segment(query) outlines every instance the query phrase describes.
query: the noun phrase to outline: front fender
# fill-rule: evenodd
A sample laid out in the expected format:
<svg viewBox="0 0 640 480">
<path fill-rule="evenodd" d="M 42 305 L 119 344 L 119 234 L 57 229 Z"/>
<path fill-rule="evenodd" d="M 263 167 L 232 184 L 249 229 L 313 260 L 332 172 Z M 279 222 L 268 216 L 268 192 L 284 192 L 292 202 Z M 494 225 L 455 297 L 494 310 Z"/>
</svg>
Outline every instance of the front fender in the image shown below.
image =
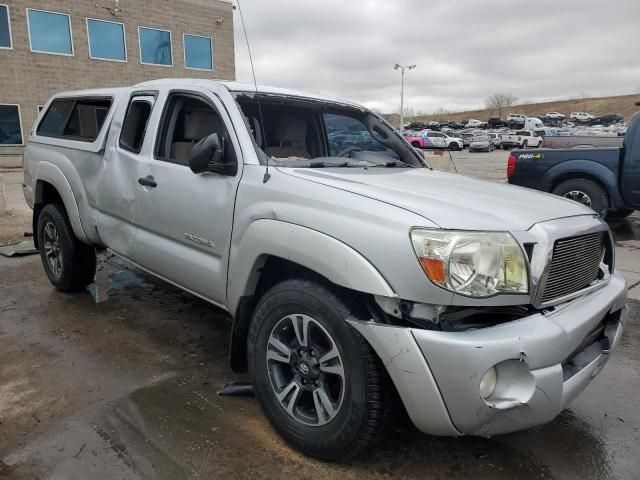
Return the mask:
<svg viewBox="0 0 640 480">
<path fill-rule="evenodd" d="M 37 166 L 33 176 L 35 196 L 35 204 L 42 203 L 42 184 L 37 183 L 40 180 L 49 183 L 56 189 L 62 199 L 66 212 L 75 235 L 81 241 L 85 243 L 91 243 L 87 237 L 81 223 L 78 205 L 70 184 L 62 170 L 50 162 L 40 161 Z"/>
<path fill-rule="evenodd" d="M 623 204 L 617 189 L 617 179 L 615 173 L 600 163 L 584 159 L 572 159 L 558 164 L 549 169 L 544 175 L 542 179 L 542 183 L 547 191 L 551 191 L 554 185 L 560 178 L 583 177 L 590 177 L 600 182 L 605 188 L 614 206 Z"/>
<path fill-rule="evenodd" d="M 318 231 L 283 221 L 267 219 L 260 219 L 253 222 L 246 230 L 241 241 L 231 250 L 228 280 L 227 301 L 229 311 L 236 312 L 240 297 L 252 294 L 257 284 L 261 267 L 269 256 L 279 257 L 303 266 L 323 276 L 333 283 L 350 289 L 386 297 L 395 297 L 396 294 L 378 270 L 361 254 L 341 241 Z"/>
</svg>

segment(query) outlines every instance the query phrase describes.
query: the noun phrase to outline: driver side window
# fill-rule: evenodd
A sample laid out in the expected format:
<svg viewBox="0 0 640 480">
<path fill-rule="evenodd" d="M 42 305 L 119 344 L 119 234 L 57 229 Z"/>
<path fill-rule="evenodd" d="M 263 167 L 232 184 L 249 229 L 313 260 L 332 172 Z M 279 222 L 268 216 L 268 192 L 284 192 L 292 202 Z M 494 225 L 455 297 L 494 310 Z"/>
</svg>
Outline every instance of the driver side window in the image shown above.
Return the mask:
<svg viewBox="0 0 640 480">
<path fill-rule="evenodd" d="M 384 152 L 389 151 L 384 145 L 373 137 L 363 122 L 353 117 L 339 114 L 325 113 L 323 119 L 327 136 L 330 156 L 336 157 L 349 148 L 365 151 L 371 151 Z"/>
<path fill-rule="evenodd" d="M 203 98 L 196 95 L 177 93 L 170 96 L 166 103 L 161 122 L 160 132 L 156 146 L 156 159 L 188 166 L 192 148 L 200 141 L 213 133 L 217 133 L 226 158 L 231 162 L 235 160 L 235 154 L 224 122 L 216 108 Z"/>
</svg>

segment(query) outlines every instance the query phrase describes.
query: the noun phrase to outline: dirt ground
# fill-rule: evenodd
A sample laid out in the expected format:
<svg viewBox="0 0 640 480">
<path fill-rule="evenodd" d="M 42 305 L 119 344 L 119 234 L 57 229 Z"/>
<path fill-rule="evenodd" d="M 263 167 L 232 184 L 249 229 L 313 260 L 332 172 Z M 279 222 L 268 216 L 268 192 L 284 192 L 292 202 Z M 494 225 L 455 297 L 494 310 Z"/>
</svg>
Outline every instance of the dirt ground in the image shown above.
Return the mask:
<svg viewBox="0 0 640 480">
<path fill-rule="evenodd" d="M 32 232 L 30 211 L 23 198 L 21 187 L 23 176 L 22 169 L 0 169 L 0 192 L 4 189 L 5 197 L 5 201 L 0 200 L 0 246 L 11 245 L 23 241 L 25 232 Z M 1 208 L 6 201 L 6 212 L 2 212 Z"/>
<path fill-rule="evenodd" d="M 381 445 L 357 460 L 341 464 L 324 463 L 302 456 L 283 443 L 264 418 L 254 398 L 219 397 L 216 392 L 228 381 L 244 379 L 228 369 L 227 350 L 230 321 L 226 314 L 197 299 L 112 258 L 101 266 L 110 269 L 110 300 L 97 304 L 90 292 L 70 296 L 54 290 L 47 280 L 37 255 L 18 258 L 0 258 L 0 479 L 213 479 L 294 478 L 307 479 L 531 479 L 635 479 L 640 471 L 640 330 L 640 302 L 630 299 L 631 315 L 619 348 L 605 369 L 571 407 L 550 424 L 519 433 L 490 438 L 436 438 L 418 433 L 405 418 Z M 618 261 L 632 287 L 640 282 L 640 217 L 613 226 L 618 240 Z M 487 175 L 496 177 L 503 167 L 503 158 L 459 155 L 458 168 L 485 169 Z"/>
</svg>

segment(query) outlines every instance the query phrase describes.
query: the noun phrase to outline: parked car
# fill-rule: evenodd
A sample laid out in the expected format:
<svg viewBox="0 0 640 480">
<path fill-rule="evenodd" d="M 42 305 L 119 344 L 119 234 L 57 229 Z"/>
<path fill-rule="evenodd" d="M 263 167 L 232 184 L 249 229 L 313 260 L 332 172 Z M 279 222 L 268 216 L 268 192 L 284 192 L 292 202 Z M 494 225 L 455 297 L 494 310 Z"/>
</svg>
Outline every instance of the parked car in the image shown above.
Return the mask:
<svg viewBox="0 0 640 480">
<path fill-rule="evenodd" d="M 557 112 L 547 112 L 545 116 L 550 119 L 557 120 L 563 120 L 565 117 L 566 116 L 562 114 Z"/>
<path fill-rule="evenodd" d="M 542 137 L 539 136 L 534 132 L 530 130 L 520 130 L 512 134 L 502 135 L 502 147 L 506 150 L 514 147 L 526 149 L 532 147 L 540 147 L 542 142 Z"/>
<path fill-rule="evenodd" d="M 419 135 L 413 134 L 405 137 L 408 142 L 413 146 L 417 148 L 427 149 L 431 148 L 438 149 L 442 149 L 461 150 L 464 146 L 462 139 L 455 137 L 450 137 L 445 133 L 428 130 Z"/>
<path fill-rule="evenodd" d="M 469 147 L 472 139 L 474 137 L 474 133 L 470 132 L 462 132 L 458 135 L 463 141 L 463 148 Z"/>
<path fill-rule="evenodd" d="M 31 134 L 24 155 L 24 195 L 33 212 L 34 240 L 50 283 L 63 292 L 82 291 L 91 283 L 96 269 L 96 247 L 105 248 L 150 273 L 230 313 L 230 361 L 235 372 L 249 372 L 256 398 L 275 430 L 302 453 L 335 460 L 368 451 L 375 440 L 382 438 L 393 412 L 406 411 L 417 428 L 430 434 L 492 436 L 548 423 L 574 400 L 601 370 L 617 347 L 626 317 L 624 277 L 614 269 L 612 236 L 606 223 L 583 205 L 525 189 L 432 170 L 425 165 L 424 158 L 382 119 L 359 105 L 285 90 L 209 80 L 170 79 L 149 81 L 134 86 L 59 93 L 48 101 Z"/>
<path fill-rule="evenodd" d="M 494 144 L 490 135 L 486 134 L 480 134 L 473 137 L 470 143 L 469 152 L 478 151 L 483 151 L 490 152 L 494 150 Z"/>
<path fill-rule="evenodd" d="M 490 128 L 497 128 L 504 127 L 507 125 L 505 121 L 500 118 L 494 117 L 490 118 L 487 123 Z"/>
<path fill-rule="evenodd" d="M 489 132 L 487 135 L 490 137 L 493 144 L 494 148 L 498 149 L 501 148 L 502 144 L 502 138 L 500 133 L 494 132 Z"/>
<path fill-rule="evenodd" d="M 524 152 L 514 150 L 508 160 L 508 178 L 510 183 L 553 193 L 581 203 L 591 208 L 602 216 L 618 218 L 627 216 L 640 207 L 640 116 L 636 113 L 621 147 L 606 146 L 608 147 L 574 149 L 536 150 Z"/>
<path fill-rule="evenodd" d="M 409 131 L 403 133 L 403 136 L 407 142 L 415 148 L 419 148 L 423 149 L 427 148 L 425 141 L 424 134 L 417 132 Z"/>
<path fill-rule="evenodd" d="M 591 121 L 592 125 L 599 124 L 604 126 L 608 126 L 610 125 L 624 122 L 624 116 L 617 114 L 608 114 L 593 118 Z"/>
<path fill-rule="evenodd" d="M 486 126 L 488 122 L 484 122 L 479 120 L 474 119 L 470 119 L 466 124 L 466 128 L 481 128 Z"/>
<path fill-rule="evenodd" d="M 536 129 L 533 129 L 533 132 L 538 136 L 539 136 L 543 138 L 543 146 L 544 144 L 544 138 L 548 136 L 552 136 L 555 134 L 553 129 L 549 128 L 540 128 Z"/>
<path fill-rule="evenodd" d="M 570 115 L 570 119 L 577 122 L 586 123 L 591 121 L 595 118 L 594 117 L 593 115 L 585 112 L 572 112 Z"/>
<path fill-rule="evenodd" d="M 526 115 L 522 114 L 508 114 L 506 118 L 507 122 L 525 123 L 524 122 L 527 117 Z"/>
</svg>

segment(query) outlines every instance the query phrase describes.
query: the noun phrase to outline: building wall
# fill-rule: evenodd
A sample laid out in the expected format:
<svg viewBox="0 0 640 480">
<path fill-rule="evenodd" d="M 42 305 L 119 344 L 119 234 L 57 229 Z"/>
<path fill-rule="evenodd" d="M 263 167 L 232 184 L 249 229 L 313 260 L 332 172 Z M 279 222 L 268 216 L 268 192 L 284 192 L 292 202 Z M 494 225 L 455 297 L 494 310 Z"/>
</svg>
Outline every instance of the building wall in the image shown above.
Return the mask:
<svg viewBox="0 0 640 480">
<path fill-rule="evenodd" d="M 37 105 L 42 105 L 54 93 L 58 91 L 115 86 L 124 86 L 147 80 L 166 77 L 214 78 L 231 80 L 235 78 L 232 4 L 227 0 L 120 0 L 121 14 L 114 16 L 102 6 L 115 7 L 115 0 L 0 0 L 9 6 L 9 10 L 13 49 L 0 49 L 0 103 L 20 104 L 23 141 L 27 141 L 30 130 L 37 116 Z M 27 24 L 26 8 L 70 14 L 74 56 L 65 56 L 31 52 Z M 124 23 L 125 30 L 127 62 L 120 62 L 90 59 L 86 23 L 86 17 Z M 141 65 L 138 38 L 138 26 L 171 30 L 173 67 Z M 213 71 L 186 69 L 184 65 L 183 33 L 210 36 L 213 43 Z M 23 147 L 0 146 L 0 156 L 22 153 Z"/>
</svg>

